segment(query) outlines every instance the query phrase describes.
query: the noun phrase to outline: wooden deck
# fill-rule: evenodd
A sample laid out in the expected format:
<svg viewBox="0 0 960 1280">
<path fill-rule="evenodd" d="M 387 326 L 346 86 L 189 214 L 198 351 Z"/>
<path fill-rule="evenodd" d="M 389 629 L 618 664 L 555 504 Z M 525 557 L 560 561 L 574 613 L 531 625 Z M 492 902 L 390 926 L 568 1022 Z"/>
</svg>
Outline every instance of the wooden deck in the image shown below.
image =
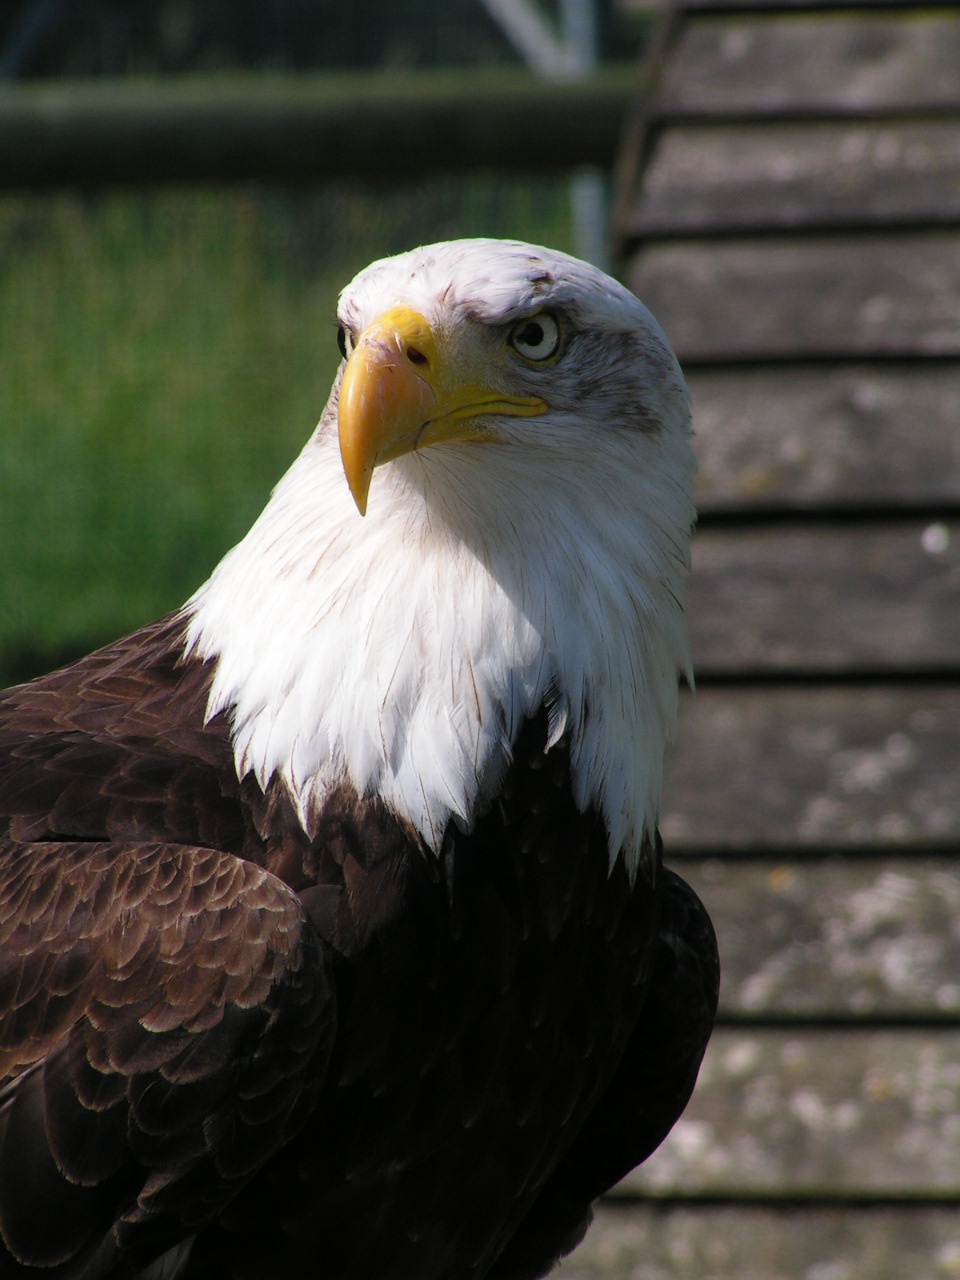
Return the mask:
<svg viewBox="0 0 960 1280">
<path fill-rule="evenodd" d="M 594 1231 L 559 1273 L 570 1280 L 603 1276 L 658 1280 L 929 1280 L 960 1276 L 960 7 L 901 4 L 694 3 L 675 14 L 660 80 L 639 114 L 626 156 L 617 227 L 627 280 L 661 320 L 687 371 L 698 432 L 700 523 L 689 602 L 699 690 L 683 698 L 679 736 L 669 762 L 662 828 L 670 859 L 704 897 L 718 928 L 723 966 L 721 1018 L 689 1110 L 661 1150 L 601 1209 Z"/>
</svg>

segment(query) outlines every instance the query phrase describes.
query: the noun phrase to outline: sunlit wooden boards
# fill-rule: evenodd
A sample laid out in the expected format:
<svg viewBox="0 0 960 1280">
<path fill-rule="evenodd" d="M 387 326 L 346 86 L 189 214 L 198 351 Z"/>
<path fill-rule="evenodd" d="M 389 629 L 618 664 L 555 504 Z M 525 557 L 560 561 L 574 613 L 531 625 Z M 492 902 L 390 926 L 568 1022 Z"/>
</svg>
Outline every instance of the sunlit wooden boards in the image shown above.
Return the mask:
<svg viewBox="0 0 960 1280">
<path fill-rule="evenodd" d="M 724 957 L 722 1012 L 728 1024 L 759 1028 L 775 1017 L 778 1028 L 807 1025 L 834 1030 L 857 1020 L 869 1020 L 876 1026 L 928 1027 L 955 1023 L 960 1012 L 960 884 L 956 863 L 960 843 L 945 843 L 936 854 L 917 856 L 913 848 L 900 856 L 871 853 L 860 858 L 836 856 L 830 859 L 722 857 L 685 859 L 681 868 L 685 877 L 710 904 Z M 882 788 L 883 774 L 872 771 L 856 781 L 863 788 Z"/>
<path fill-rule="evenodd" d="M 960 654 L 960 522 L 953 519 L 910 518 L 887 521 L 875 518 L 850 523 L 793 521 L 705 527 L 693 540 L 693 573 L 687 594 L 695 666 L 703 681 L 715 677 L 830 675 L 930 677 L 954 668 Z"/>
<path fill-rule="evenodd" d="M 680 236 L 786 232 L 797 230 L 954 225 L 960 216 L 960 136 L 955 119 L 933 116 L 891 120 L 787 120 L 745 124 L 729 123 L 673 124 L 665 129 L 638 199 L 631 204 L 626 229 L 632 236 Z"/>
<path fill-rule="evenodd" d="M 679 730 L 667 761 L 662 826 L 668 854 L 691 851 L 735 856 L 745 854 L 795 858 L 872 851 L 881 856 L 960 845 L 960 691 L 955 683 L 887 682 L 810 684 L 758 682 L 728 687 L 706 687 L 682 704 Z M 747 933 L 757 924 L 744 916 Z"/>
<path fill-rule="evenodd" d="M 880 1198 L 901 1201 L 919 1196 L 960 1198 L 960 1031 L 795 1028 L 761 1028 L 749 1031 L 720 1029 L 702 1069 L 697 1094 L 672 1136 L 652 1160 L 624 1180 L 623 1191 L 684 1192 L 692 1197 L 789 1198 L 820 1200 Z"/>
<path fill-rule="evenodd" d="M 638 179 L 618 228 L 626 279 L 660 320 L 687 373 L 697 434 L 699 526 L 687 599 L 698 692 L 682 692 L 679 727 L 666 763 L 662 825 L 667 857 L 705 899 L 717 927 L 723 971 L 719 1023 L 690 1107 L 658 1154 L 623 1183 L 563 1275 L 671 1280 L 923 1280 L 960 1275 L 960 6 L 691 0 L 682 7 L 654 98 L 646 102 Z"/>
<path fill-rule="evenodd" d="M 615 1207 L 602 1206 L 582 1248 L 558 1273 L 562 1280 L 921 1280 L 948 1280 L 960 1272 L 960 1223 L 957 1205 L 917 1206 L 883 1204 L 779 1207 L 753 1203 L 697 1206 L 647 1205 L 625 1213 Z"/>
<path fill-rule="evenodd" d="M 703 522 L 717 516 L 747 519 L 764 513 L 782 516 L 799 513 L 845 515 L 879 511 L 889 519 L 901 512 L 923 512 L 935 518 L 960 506 L 960 363 L 886 360 L 869 362 L 747 364 L 731 368 L 686 366 L 697 433 L 697 503 Z"/>
<path fill-rule="evenodd" d="M 690 362 L 795 359 L 960 357 L 960 235 L 953 231 L 936 231 L 853 237 L 801 237 L 713 242 L 663 242 L 645 248 L 635 260 L 627 281 L 656 314 L 672 342 Z"/>
<path fill-rule="evenodd" d="M 664 73 L 657 101 L 658 115 L 687 120 L 707 118 L 780 114 L 812 118 L 826 114 L 854 113 L 887 116 L 896 113 L 933 113 L 956 108 L 960 99 L 960 32 L 952 7 L 898 10 L 890 6 L 877 10 L 865 5 L 849 10 L 803 12 L 799 4 L 784 14 L 772 3 L 767 12 L 708 14 L 690 18 L 683 26 Z"/>
</svg>

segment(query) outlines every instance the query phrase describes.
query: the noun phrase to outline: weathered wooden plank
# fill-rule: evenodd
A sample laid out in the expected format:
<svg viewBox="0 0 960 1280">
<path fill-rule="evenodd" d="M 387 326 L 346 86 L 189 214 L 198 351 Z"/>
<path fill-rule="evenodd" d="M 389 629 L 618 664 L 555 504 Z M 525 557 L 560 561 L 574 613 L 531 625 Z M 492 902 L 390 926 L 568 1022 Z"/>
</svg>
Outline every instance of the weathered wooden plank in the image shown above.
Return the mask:
<svg viewBox="0 0 960 1280">
<path fill-rule="evenodd" d="M 871 1017 L 909 1021 L 956 1018 L 960 1013 L 960 847 L 952 857 L 936 859 L 829 859 L 781 861 L 724 859 L 684 860 L 675 867 L 706 903 L 717 932 L 722 964 L 721 1010 L 724 1015 L 749 1018 L 852 1019 Z"/>
<path fill-rule="evenodd" d="M 621 1184 L 621 1191 L 654 1195 L 836 1198 L 848 1195 L 894 1198 L 960 1195 L 960 1030 L 839 1031 L 810 1029 L 740 1031 L 721 1027 L 713 1035 L 689 1107 L 659 1150 Z"/>
<path fill-rule="evenodd" d="M 889 850 L 953 848 L 960 837 L 960 687 L 944 685 L 864 686 L 804 686 L 707 688 L 683 697 L 676 740 L 666 757 L 661 829 L 669 852 L 756 851 L 774 849 L 812 850 L 875 847 Z"/>
<path fill-rule="evenodd" d="M 703 530 L 695 537 L 687 603 L 695 667 L 703 676 L 783 673 L 828 674 L 854 673 L 911 674 L 960 669 L 960 523 L 909 520 L 901 523 L 803 526 L 766 525 Z"/>
<path fill-rule="evenodd" d="M 941 509 L 960 503 L 960 364 L 902 365 L 887 364 L 705 370 L 694 368 L 688 374 L 696 432 L 698 506 L 703 514 L 733 510 L 883 506 Z"/>
<path fill-rule="evenodd" d="M 952 108 L 960 104 L 960 22 L 954 10 L 876 14 L 847 12 L 797 15 L 703 16 L 686 22 L 664 73 L 656 110 L 664 117 L 766 114 L 847 114 L 905 110 L 916 112 Z"/>
<path fill-rule="evenodd" d="M 657 316 L 682 361 L 877 356 L 960 355 L 960 233 L 939 232 L 926 234 L 817 237 L 755 241 L 653 243 L 642 250 L 630 261 L 629 284 Z"/>
<path fill-rule="evenodd" d="M 665 1208 L 652 1203 L 633 1206 L 601 1205 L 584 1243 L 560 1268 L 561 1280 L 848 1280 L 946 1280 L 960 1271 L 960 1216 L 955 1206 L 932 1207 L 886 1206 L 879 1208 L 772 1208 L 764 1206 L 690 1206 Z"/>
<path fill-rule="evenodd" d="M 960 223 L 960 114 L 949 120 L 841 123 L 769 124 L 675 127 L 660 134 L 635 205 L 624 224 L 625 233 L 638 237 L 671 235 L 747 233 L 755 231 Z"/>
</svg>

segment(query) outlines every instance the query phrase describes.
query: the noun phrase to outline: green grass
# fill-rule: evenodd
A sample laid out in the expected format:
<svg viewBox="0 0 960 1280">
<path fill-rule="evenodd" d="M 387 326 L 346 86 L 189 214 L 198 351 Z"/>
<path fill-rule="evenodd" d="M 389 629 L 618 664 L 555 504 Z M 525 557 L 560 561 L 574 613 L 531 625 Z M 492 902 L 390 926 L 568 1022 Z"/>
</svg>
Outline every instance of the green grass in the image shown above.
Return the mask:
<svg viewBox="0 0 960 1280">
<path fill-rule="evenodd" d="M 204 579 L 224 551 L 245 531 L 319 417 L 337 362 L 334 313 L 338 291 L 367 260 L 426 241 L 473 234 L 512 235 L 570 247 L 564 182 L 498 182 L 478 178 L 380 190 L 337 187 L 312 196 L 246 191 L 13 198 L 0 200 L 0 686 L 50 667 L 178 605 Z"/>
</svg>

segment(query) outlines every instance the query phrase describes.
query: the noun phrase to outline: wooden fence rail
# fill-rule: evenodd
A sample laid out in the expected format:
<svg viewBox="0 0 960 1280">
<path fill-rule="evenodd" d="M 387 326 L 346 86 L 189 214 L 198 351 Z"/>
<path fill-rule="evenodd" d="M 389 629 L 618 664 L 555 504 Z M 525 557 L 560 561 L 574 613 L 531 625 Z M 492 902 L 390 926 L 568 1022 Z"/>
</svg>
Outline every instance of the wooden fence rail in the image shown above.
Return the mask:
<svg viewBox="0 0 960 1280">
<path fill-rule="evenodd" d="M 267 181 L 296 184 L 343 176 L 387 178 L 489 167 L 510 170 L 612 163 L 622 121 L 638 72 L 632 66 L 610 68 L 589 79 L 549 82 L 515 71 L 386 73 L 295 76 L 234 75 L 180 80 L 54 82 L 0 88 L 0 188 L 187 182 Z"/>
</svg>

